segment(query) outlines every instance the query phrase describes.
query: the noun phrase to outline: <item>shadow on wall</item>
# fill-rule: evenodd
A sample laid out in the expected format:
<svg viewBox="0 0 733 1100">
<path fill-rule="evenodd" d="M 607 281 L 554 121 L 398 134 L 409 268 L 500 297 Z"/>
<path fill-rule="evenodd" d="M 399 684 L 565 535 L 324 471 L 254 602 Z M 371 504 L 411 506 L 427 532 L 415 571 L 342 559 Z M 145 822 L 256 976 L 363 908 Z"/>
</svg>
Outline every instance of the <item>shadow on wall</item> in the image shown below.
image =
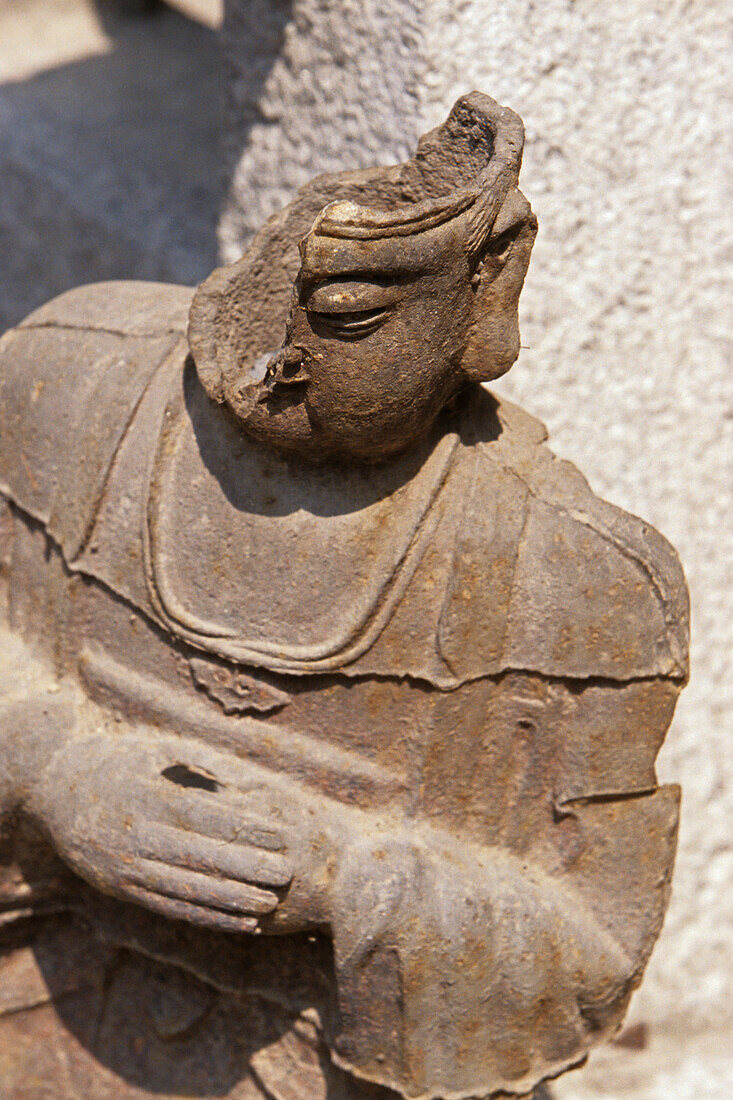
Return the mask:
<svg viewBox="0 0 733 1100">
<path fill-rule="evenodd" d="M 144 278 L 195 284 L 216 264 L 215 234 L 221 194 L 220 145 L 223 77 L 216 32 L 166 7 L 135 0 L 111 0 L 81 0 L 70 0 L 58 10 L 69 19 L 69 35 L 80 27 L 89 27 L 90 48 L 86 57 L 83 41 L 66 41 L 60 28 L 57 33 L 62 48 L 82 54 L 82 58 L 0 85 L 0 327 L 0 332 L 43 302 L 74 285 L 109 278 Z M 12 73 L 13 58 L 5 54 L 4 69 Z M 14 16 L 0 13 L 0 41 L 3 21 Z M 27 0 L 29 6 L 44 0 Z"/>
</svg>

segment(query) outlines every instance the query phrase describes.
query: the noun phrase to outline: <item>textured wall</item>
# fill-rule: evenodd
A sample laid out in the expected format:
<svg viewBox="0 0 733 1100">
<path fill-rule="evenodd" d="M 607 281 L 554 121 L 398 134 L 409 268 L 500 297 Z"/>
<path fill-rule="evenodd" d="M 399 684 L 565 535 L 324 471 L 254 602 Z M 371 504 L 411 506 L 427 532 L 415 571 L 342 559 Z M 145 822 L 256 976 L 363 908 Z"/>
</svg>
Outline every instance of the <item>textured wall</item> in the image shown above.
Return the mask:
<svg viewBox="0 0 733 1100">
<path fill-rule="evenodd" d="M 407 157 L 420 134 L 423 111 L 418 88 L 424 47 L 424 16 L 430 5 L 420 0 L 235 0 L 225 5 L 224 34 L 229 93 L 229 124 L 225 134 L 225 159 L 231 179 L 229 197 L 220 229 L 221 252 L 229 260 L 241 254 L 241 244 L 275 211 L 287 202 L 294 188 L 320 172 L 385 163 Z"/>
<path fill-rule="evenodd" d="M 619 1047 L 557 1088 L 561 1097 L 617 1096 L 625 1087 L 646 1100 L 699 1100 L 733 1094 L 733 1054 L 725 1045 L 733 1020 L 730 980 L 733 955 L 733 783 L 730 738 L 732 583 L 731 508 L 733 407 L 726 362 L 731 274 L 730 4 L 714 0 L 622 0 L 606 5 L 592 0 L 349 0 L 229 1 L 224 24 L 230 71 L 229 198 L 220 229 L 222 253 L 233 259 L 266 215 L 286 201 L 294 187 L 316 172 L 401 159 L 423 129 L 440 121 L 458 95 L 475 87 L 516 108 L 528 127 L 522 184 L 540 219 L 540 232 L 523 300 L 523 352 L 501 389 L 547 422 L 555 450 L 578 463 L 597 492 L 656 524 L 677 546 L 688 574 L 693 602 L 692 677 L 659 762 L 661 778 L 684 784 L 683 818 L 674 895 L 665 930 L 630 1018 L 651 1025 L 650 1050 L 635 1055 Z"/>
</svg>

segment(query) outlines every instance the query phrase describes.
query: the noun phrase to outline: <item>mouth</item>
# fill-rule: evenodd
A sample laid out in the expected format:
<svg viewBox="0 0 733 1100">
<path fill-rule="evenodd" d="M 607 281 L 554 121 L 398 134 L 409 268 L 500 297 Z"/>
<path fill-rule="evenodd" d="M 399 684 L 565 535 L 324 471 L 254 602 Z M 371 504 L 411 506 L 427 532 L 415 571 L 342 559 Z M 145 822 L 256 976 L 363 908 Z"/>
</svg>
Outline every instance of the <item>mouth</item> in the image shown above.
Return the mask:
<svg viewBox="0 0 733 1100">
<path fill-rule="evenodd" d="M 286 344 L 270 357 L 266 365 L 264 376 L 258 384 L 259 393 L 255 403 L 270 406 L 292 405 L 303 399 L 304 392 L 310 377 L 304 366 L 305 352 L 301 347 Z"/>
<path fill-rule="evenodd" d="M 264 407 L 268 413 L 274 416 L 282 413 L 286 410 L 304 404 L 306 383 L 301 383 L 295 386 L 287 387 L 276 384 L 262 391 L 256 396 L 254 404 L 259 407 Z"/>
<path fill-rule="evenodd" d="M 275 415 L 303 402 L 310 377 L 303 364 L 307 353 L 301 347 L 285 344 L 273 352 L 263 354 L 255 360 L 239 388 L 234 401 L 238 415 L 245 419 L 261 407 L 269 414 Z"/>
</svg>

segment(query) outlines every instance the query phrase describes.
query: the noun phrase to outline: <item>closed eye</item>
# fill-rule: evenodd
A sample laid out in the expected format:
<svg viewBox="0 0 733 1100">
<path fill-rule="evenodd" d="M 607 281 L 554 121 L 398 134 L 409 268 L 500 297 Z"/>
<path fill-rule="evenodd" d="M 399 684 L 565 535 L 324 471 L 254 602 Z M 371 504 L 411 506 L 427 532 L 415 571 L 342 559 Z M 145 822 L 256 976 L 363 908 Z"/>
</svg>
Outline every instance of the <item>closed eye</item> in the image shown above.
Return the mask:
<svg viewBox="0 0 733 1100">
<path fill-rule="evenodd" d="M 359 279 L 332 279 L 305 286 L 302 301 L 311 325 L 323 329 L 325 333 L 343 339 L 357 339 L 372 333 L 385 321 L 404 293 L 402 286 L 394 279 Z"/>
<path fill-rule="evenodd" d="M 389 312 L 389 307 L 378 307 L 376 308 L 343 312 L 330 312 L 307 309 L 307 315 L 313 325 L 320 326 L 341 337 L 358 337 L 367 335 L 377 329 L 385 320 Z"/>
</svg>

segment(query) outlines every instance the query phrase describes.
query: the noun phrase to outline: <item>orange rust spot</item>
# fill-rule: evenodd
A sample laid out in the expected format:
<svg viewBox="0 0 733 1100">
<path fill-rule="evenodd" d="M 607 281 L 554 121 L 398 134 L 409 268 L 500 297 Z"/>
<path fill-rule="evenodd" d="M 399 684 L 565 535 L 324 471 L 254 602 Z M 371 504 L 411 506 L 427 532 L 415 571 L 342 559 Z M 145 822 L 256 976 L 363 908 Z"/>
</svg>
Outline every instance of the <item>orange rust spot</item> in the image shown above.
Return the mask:
<svg viewBox="0 0 733 1100">
<path fill-rule="evenodd" d="M 21 451 L 20 457 L 23 467 L 34 492 L 38 492 L 38 484 L 35 478 L 32 470 L 24 454 Z"/>
</svg>

